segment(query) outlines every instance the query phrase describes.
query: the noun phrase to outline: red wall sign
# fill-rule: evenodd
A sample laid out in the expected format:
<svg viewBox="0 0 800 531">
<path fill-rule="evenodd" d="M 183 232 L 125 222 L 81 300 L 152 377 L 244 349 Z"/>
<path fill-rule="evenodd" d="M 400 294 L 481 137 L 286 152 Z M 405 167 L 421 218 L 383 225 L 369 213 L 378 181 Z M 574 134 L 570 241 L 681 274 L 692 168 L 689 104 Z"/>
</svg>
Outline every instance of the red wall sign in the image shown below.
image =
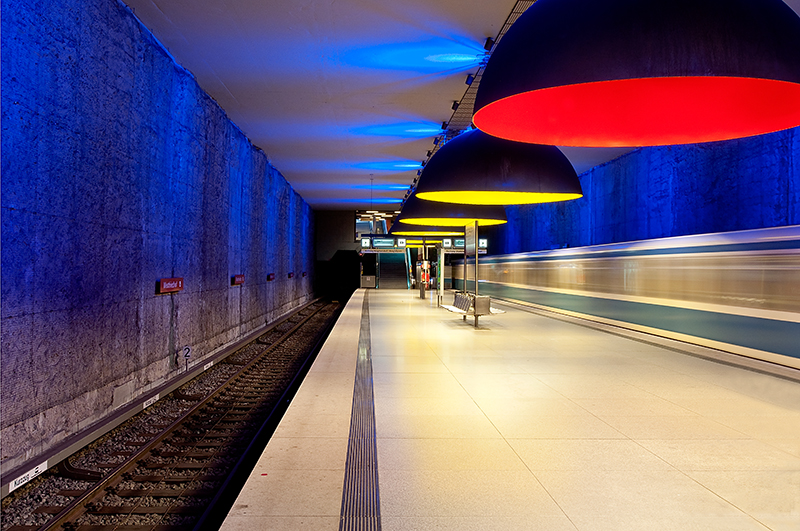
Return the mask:
<svg viewBox="0 0 800 531">
<path fill-rule="evenodd" d="M 294 272 L 290 272 L 289 274 L 288 272 L 288 278 L 293 278 L 294 276 Z"/>
<path fill-rule="evenodd" d="M 267 277 L 267 281 L 273 281 L 275 278 L 275 274 L 273 273 L 269 273 Z"/>
<path fill-rule="evenodd" d="M 302 274 L 303 277 L 306 277 L 307 276 L 307 272 L 304 271 Z"/>
<path fill-rule="evenodd" d="M 245 280 L 245 275 L 236 275 L 231 278 L 231 284 L 234 286 L 244 284 Z"/>
<path fill-rule="evenodd" d="M 178 292 L 183 290 L 183 278 L 182 277 L 178 278 L 172 278 L 160 279 L 159 288 L 159 293 L 163 294 L 170 293 Z"/>
</svg>

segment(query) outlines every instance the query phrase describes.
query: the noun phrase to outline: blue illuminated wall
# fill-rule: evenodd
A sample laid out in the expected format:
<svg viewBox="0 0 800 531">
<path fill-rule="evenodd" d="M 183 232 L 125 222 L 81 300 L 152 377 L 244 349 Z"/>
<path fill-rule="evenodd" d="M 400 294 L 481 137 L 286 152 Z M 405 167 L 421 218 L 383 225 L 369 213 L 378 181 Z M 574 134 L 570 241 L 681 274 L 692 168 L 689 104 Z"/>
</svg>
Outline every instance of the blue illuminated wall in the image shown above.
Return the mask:
<svg viewBox="0 0 800 531">
<path fill-rule="evenodd" d="M 122 3 L 111 0 L 2 0 L 2 411 L 3 471 L 46 451 L 60 441 L 180 371 L 173 356 L 182 346 L 191 346 L 194 363 L 310 299 L 313 273 L 313 214 L 307 204 L 199 86 L 190 73 L 180 68 Z M 185 290 L 175 295 L 156 295 L 156 280 L 167 277 L 184 277 Z M 245 274 L 244 286 L 231 287 L 231 276 Z"/>
<path fill-rule="evenodd" d="M 584 197 L 571 202 L 507 208 L 509 223 L 491 234 L 495 241 L 493 254 L 500 254 L 675 236 L 800 224 L 800 127 L 786 131 L 732 141 L 677 146 L 641 148 L 580 175 Z"/>
</svg>

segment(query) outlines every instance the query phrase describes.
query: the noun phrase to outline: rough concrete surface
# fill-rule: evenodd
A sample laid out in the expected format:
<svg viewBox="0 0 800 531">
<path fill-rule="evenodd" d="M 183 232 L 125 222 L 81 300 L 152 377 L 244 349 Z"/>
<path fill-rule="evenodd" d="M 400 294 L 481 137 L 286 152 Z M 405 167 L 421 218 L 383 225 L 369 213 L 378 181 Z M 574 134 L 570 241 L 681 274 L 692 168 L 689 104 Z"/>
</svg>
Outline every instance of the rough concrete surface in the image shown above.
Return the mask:
<svg viewBox="0 0 800 531">
<path fill-rule="evenodd" d="M 2 35 L 2 386 L 2 471 L 7 471 L 113 411 L 176 373 L 175 352 L 190 345 L 194 363 L 310 299 L 313 262 L 313 212 L 258 149 L 254 147 L 186 70 L 182 70 L 121 2 L 110 0 L 61 0 L 44 4 L 35 0 L 3 0 Z M 183 276 L 186 289 L 172 296 L 155 294 L 158 279 Z M 245 284 L 231 287 L 231 276 L 245 274 Z"/>
</svg>

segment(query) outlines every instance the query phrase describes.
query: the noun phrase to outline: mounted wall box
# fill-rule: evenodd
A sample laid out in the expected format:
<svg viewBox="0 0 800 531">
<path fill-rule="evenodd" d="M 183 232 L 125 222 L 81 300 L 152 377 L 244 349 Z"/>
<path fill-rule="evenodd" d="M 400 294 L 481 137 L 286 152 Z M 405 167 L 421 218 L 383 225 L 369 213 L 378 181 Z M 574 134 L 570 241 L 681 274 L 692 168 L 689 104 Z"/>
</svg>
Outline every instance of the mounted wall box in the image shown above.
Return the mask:
<svg viewBox="0 0 800 531">
<path fill-rule="evenodd" d="M 175 293 L 183 290 L 183 278 L 182 277 L 178 278 L 167 278 L 159 280 L 157 293 L 160 294 Z"/>
<path fill-rule="evenodd" d="M 275 274 L 273 273 L 271 273 L 267 275 L 267 281 L 271 281 L 275 280 Z"/>
<path fill-rule="evenodd" d="M 232 277 L 231 278 L 231 285 L 234 286 L 240 285 L 244 284 L 245 280 L 245 275 L 241 274 L 242 275 L 236 275 Z"/>
<path fill-rule="evenodd" d="M 294 277 L 294 272 L 290 272 L 289 274 L 288 272 L 288 278 L 290 278 L 290 279 Z"/>
</svg>

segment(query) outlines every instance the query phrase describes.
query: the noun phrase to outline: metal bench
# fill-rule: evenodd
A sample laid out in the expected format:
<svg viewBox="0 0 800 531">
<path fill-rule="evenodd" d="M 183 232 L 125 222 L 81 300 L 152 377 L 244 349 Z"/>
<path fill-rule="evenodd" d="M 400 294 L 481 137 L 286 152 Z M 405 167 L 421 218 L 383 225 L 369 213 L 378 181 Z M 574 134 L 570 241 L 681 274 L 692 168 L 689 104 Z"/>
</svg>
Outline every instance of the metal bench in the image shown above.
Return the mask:
<svg viewBox="0 0 800 531">
<path fill-rule="evenodd" d="M 460 292 L 456 292 L 454 296 L 454 300 L 453 305 L 442 305 L 442 307 L 452 312 L 461 314 L 465 315 L 468 314 L 470 309 L 472 305 L 472 296 L 468 294 L 464 294 Z"/>
<path fill-rule="evenodd" d="M 491 307 L 491 301 L 489 296 L 484 296 L 455 292 L 453 305 L 442 305 L 442 307 L 454 313 L 462 315 L 464 321 L 468 315 L 475 316 L 475 326 L 477 326 L 477 317 L 485 315 L 493 315 L 505 313 L 505 311 Z"/>
</svg>

